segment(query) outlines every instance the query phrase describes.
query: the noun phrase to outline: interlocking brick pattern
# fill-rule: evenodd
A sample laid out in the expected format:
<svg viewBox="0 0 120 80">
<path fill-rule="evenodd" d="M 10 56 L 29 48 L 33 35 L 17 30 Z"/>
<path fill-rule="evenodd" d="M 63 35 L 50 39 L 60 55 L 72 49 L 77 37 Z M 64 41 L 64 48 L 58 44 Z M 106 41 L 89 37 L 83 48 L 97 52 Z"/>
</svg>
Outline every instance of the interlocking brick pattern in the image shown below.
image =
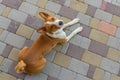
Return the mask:
<svg viewBox="0 0 120 80">
<path fill-rule="evenodd" d="M 0 0 L 0 80 L 120 80 L 120 0 Z M 58 44 L 55 48 L 50 51 L 48 55 L 45 56 L 47 61 L 47 63 L 45 67 L 42 71 L 38 73 L 33 75 L 21 74 L 17 74 L 14 69 L 16 64 L 17 64 L 17 59 L 19 51 L 25 46 L 31 46 L 32 43 L 38 38 L 40 34 L 35 31 L 44 24 L 44 20 L 39 16 L 39 11 L 44 11 L 50 13 L 51 15 L 56 16 L 65 21 L 65 23 L 70 21 L 75 18 L 80 18 L 80 20 L 77 24 L 67 27 L 65 30 L 66 33 L 69 34 L 75 29 L 80 26 L 84 27 L 83 28 L 83 31 L 74 36 L 68 43 L 62 44 Z"/>
</svg>

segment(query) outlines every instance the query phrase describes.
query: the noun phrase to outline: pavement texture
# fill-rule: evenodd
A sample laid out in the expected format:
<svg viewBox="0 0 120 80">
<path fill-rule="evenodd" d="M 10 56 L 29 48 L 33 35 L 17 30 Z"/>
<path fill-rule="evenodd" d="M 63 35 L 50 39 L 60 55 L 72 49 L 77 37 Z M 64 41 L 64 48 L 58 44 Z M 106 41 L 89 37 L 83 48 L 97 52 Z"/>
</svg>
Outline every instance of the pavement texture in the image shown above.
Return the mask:
<svg viewBox="0 0 120 80">
<path fill-rule="evenodd" d="M 0 80 L 120 80 L 120 0 L 0 0 Z M 83 26 L 83 31 L 72 38 L 68 43 L 64 44 L 58 44 L 47 56 L 46 54 L 47 63 L 45 68 L 40 73 L 33 75 L 21 74 L 17 74 L 14 69 L 14 68 L 17 63 L 17 57 L 20 50 L 25 46 L 31 46 L 32 42 L 37 39 L 39 35 L 40 34 L 35 31 L 44 24 L 44 22 L 38 14 L 40 11 L 44 11 L 59 18 L 65 20 L 63 21 L 68 22 L 75 18 L 80 18 L 80 22 L 76 24 L 65 29 L 65 32 L 68 34 L 78 27 Z"/>
</svg>

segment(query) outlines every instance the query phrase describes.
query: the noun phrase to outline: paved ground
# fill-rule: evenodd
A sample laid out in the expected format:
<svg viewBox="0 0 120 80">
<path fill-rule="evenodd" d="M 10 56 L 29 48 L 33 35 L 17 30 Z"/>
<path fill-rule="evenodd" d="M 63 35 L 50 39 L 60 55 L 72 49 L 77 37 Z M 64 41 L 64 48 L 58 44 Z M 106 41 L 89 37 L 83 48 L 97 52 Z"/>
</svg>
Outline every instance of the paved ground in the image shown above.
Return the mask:
<svg viewBox="0 0 120 80">
<path fill-rule="evenodd" d="M 0 72 L 0 80 L 54 80 L 120 80 L 120 0 L 0 0 Z M 41 72 L 37 74 L 31 76 L 23 74 L 19 74 L 15 73 L 14 68 L 17 62 L 17 56 L 19 52 L 24 45 L 30 46 L 32 43 L 39 35 L 36 31 L 39 27 L 43 25 L 44 21 L 42 20 L 38 14 L 39 11 L 45 11 L 62 19 L 66 22 L 68 22 L 73 19 L 77 17 L 80 18 L 80 22 L 75 25 L 69 27 L 65 30 L 67 34 L 68 34 L 76 28 L 80 26 L 84 27 L 83 31 L 75 36 L 74 38 L 70 40 L 70 42 L 63 45 L 58 45 L 46 56 L 47 60 L 47 63 L 45 69 Z"/>
</svg>

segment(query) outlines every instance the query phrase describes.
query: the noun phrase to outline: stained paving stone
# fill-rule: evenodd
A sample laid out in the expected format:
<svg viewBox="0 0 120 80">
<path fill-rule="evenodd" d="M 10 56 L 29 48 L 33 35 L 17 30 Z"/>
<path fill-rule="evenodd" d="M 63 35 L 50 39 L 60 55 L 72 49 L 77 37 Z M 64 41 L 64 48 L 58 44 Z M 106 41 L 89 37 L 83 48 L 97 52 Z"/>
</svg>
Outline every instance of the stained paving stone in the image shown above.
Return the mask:
<svg viewBox="0 0 120 80">
<path fill-rule="evenodd" d="M 29 3 L 25 2 L 23 2 L 19 8 L 19 10 L 23 11 L 24 12 L 33 16 L 35 16 L 35 15 L 37 11 L 38 7 L 35 6 Z"/>
<path fill-rule="evenodd" d="M 9 54 L 13 47 L 10 45 L 6 45 L 6 46 L 3 51 L 2 56 L 6 58 L 7 58 Z"/>
<path fill-rule="evenodd" d="M 111 74 L 109 72 L 105 72 L 104 79 L 105 80 L 110 80 Z"/>
<path fill-rule="evenodd" d="M 9 74 L 2 72 L 0 74 L 0 79 L 3 80 L 15 80 L 17 79 L 13 76 Z"/>
<path fill-rule="evenodd" d="M 119 73 L 120 64 L 111 60 L 107 59 L 108 58 L 103 58 L 101 64 L 100 63 L 100 68 L 101 68 L 107 71 L 112 73 L 117 74 Z"/>
<path fill-rule="evenodd" d="M 29 15 L 26 20 L 25 23 L 26 25 L 31 27 L 35 29 L 37 29 L 41 27 L 42 27 L 43 23 L 44 24 L 43 20 L 40 19 Z"/>
<path fill-rule="evenodd" d="M 80 60 L 82 57 L 85 50 L 82 48 L 78 46 L 71 44 L 70 44 L 68 48 L 67 55 L 71 56 L 72 57 Z"/>
<path fill-rule="evenodd" d="M 86 77 L 80 74 L 77 74 L 76 78 L 73 80 L 93 80 L 91 79 Z"/>
<path fill-rule="evenodd" d="M 9 44 L 18 48 L 22 48 L 24 44 L 25 40 L 26 39 L 22 37 L 12 33 L 9 33 L 5 40 L 5 42 Z"/>
<path fill-rule="evenodd" d="M 92 79 L 95 71 L 96 67 L 92 65 L 90 65 L 87 73 L 87 77 Z"/>
<path fill-rule="evenodd" d="M 46 9 L 52 12 L 57 13 L 60 11 L 61 5 L 50 1 L 48 1 L 48 3 L 46 5 L 45 9 Z"/>
<path fill-rule="evenodd" d="M 2 4 L 3 4 L 9 7 L 13 8 L 18 9 L 21 4 L 23 0 L 2 0 Z"/>
<path fill-rule="evenodd" d="M 0 15 L 3 13 L 6 7 L 5 5 L 0 4 Z"/>
<path fill-rule="evenodd" d="M 93 17 L 95 13 L 97 8 L 93 6 L 89 5 L 87 10 L 86 13 L 88 15 Z"/>
<path fill-rule="evenodd" d="M 18 22 L 23 23 L 24 23 L 27 18 L 28 15 L 23 12 L 13 9 L 12 9 L 9 14 L 8 17 L 9 18 Z"/>
<path fill-rule="evenodd" d="M 88 69 L 89 69 L 89 65 L 86 63 L 73 58 L 72 59 L 69 65 L 68 69 L 69 69 L 78 73 L 82 74 L 83 75 L 87 75 Z"/>
<path fill-rule="evenodd" d="M 11 21 L 10 19 L 0 16 L 0 28 L 4 29 L 8 29 L 8 27 Z"/>
<path fill-rule="evenodd" d="M 90 46 L 88 50 L 92 52 L 100 55 L 105 57 L 107 54 L 109 47 L 106 45 L 102 43 L 95 41 L 91 41 L 91 42 Z"/>
<path fill-rule="evenodd" d="M 55 55 L 57 51 L 53 50 L 52 50 L 45 56 L 47 60 L 52 62 L 54 59 Z"/>
<path fill-rule="evenodd" d="M 98 28 L 100 21 L 100 20 L 96 18 L 92 18 L 90 23 L 90 27 L 97 29 L 98 29 Z"/>
<path fill-rule="evenodd" d="M 73 19 L 77 16 L 78 12 L 68 7 L 64 6 L 62 6 L 59 12 L 59 15 L 61 15 L 70 19 Z M 69 14 L 69 12 L 70 12 L 70 13 Z"/>
<path fill-rule="evenodd" d="M 6 46 L 6 44 L 2 42 L 0 42 L 0 54 L 3 54 L 3 52 Z"/>
<path fill-rule="evenodd" d="M 76 73 L 71 71 L 64 68 L 63 67 L 59 75 L 58 79 L 63 80 L 75 80 L 76 76 Z"/>
<path fill-rule="evenodd" d="M 79 13 L 77 16 L 78 19 L 79 17 L 80 21 L 79 22 L 88 26 L 89 26 L 91 18 L 91 17 L 82 13 Z"/>
<path fill-rule="evenodd" d="M 102 4 L 102 0 L 85 0 L 85 3 L 89 4 L 98 8 L 100 8 L 101 4 Z"/>
<path fill-rule="evenodd" d="M 26 74 L 20 74 L 16 73 L 15 68 L 15 67 L 17 64 L 17 62 L 13 62 L 10 66 L 9 71 L 8 69 L 8 73 L 18 78 L 23 79 L 24 79 L 25 75 Z"/>
<path fill-rule="evenodd" d="M 120 22 L 120 17 L 119 17 L 115 15 L 113 15 L 112 19 L 111 24 L 115 25 L 119 27 L 120 25 L 119 20 Z"/>
<path fill-rule="evenodd" d="M 99 9 L 97 9 L 95 14 L 94 17 L 107 22 L 110 23 L 112 19 L 112 14 L 109 13 Z"/>
<path fill-rule="evenodd" d="M 0 70 L 4 72 L 8 72 L 10 68 L 11 64 L 12 66 L 13 61 L 9 59 L 5 58 L 1 64 L 0 66 Z"/>
</svg>

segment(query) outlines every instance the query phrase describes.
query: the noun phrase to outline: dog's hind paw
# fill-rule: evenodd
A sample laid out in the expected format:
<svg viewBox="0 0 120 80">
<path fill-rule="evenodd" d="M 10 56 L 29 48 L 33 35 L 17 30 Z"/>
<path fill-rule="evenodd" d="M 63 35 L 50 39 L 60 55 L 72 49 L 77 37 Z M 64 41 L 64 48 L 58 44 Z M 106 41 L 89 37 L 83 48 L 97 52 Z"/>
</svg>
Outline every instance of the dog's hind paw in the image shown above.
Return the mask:
<svg viewBox="0 0 120 80">
<path fill-rule="evenodd" d="M 83 29 L 83 27 L 78 27 L 76 30 L 77 33 L 81 32 Z"/>
</svg>

